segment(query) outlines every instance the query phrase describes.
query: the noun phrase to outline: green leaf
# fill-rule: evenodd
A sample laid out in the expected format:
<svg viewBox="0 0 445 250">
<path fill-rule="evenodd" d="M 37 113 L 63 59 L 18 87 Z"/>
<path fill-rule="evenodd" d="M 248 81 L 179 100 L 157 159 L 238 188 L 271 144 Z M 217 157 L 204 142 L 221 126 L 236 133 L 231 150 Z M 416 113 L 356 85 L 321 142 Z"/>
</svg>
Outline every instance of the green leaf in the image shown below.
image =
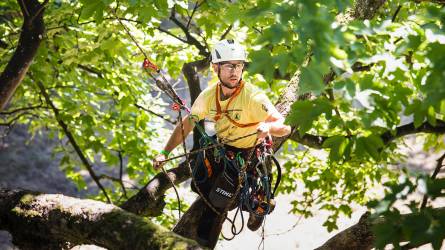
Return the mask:
<svg viewBox="0 0 445 250">
<path fill-rule="evenodd" d="M 96 13 L 95 19 L 99 24 L 102 20 L 103 15 L 103 11 L 105 7 L 104 3 L 101 1 L 90 1 L 84 0 L 80 2 L 82 2 L 83 6 L 81 14 L 81 18 L 86 19 L 90 18 L 91 17 Z"/>
<path fill-rule="evenodd" d="M 300 86 L 299 93 L 303 94 L 312 92 L 316 94 L 320 94 L 324 89 L 325 88 L 325 84 L 323 82 L 322 75 L 316 68 L 316 66 L 310 66 L 303 68 L 301 73 Z"/>
<path fill-rule="evenodd" d="M 437 124 L 436 119 L 436 115 L 435 110 L 433 106 L 429 106 L 427 112 L 427 120 L 432 126 L 436 126 Z"/>
<path fill-rule="evenodd" d="M 328 139 L 324 141 L 323 146 L 325 148 L 330 148 L 330 152 L 329 156 L 330 160 L 334 161 L 338 161 L 342 159 L 345 149 L 349 143 L 349 141 L 346 137 L 337 135 L 335 136 L 329 137 Z"/>
</svg>

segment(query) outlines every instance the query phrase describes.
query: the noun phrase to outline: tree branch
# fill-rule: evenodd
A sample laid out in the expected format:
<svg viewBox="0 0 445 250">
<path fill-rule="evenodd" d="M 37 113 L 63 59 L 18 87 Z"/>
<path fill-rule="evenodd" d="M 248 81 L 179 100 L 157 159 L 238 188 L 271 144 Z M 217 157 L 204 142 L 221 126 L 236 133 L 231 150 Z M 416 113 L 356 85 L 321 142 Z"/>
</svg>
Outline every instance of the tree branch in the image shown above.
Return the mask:
<svg viewBox="0 0 445 250">
<path fill-rule="evenodd" d="M 396 139 L 412 134 L 422 133 L 445 134 L 445 122 L 437 119 L 437 126 L 432 126 L 427 121 L 417 128 L 415 128 L 414 123 L 411 123 L 397 127 L 394 132 L 390 131 L 385 132 L 380 136 L 385 145 Z M 307 146 L 312 148 L 321 149 L 323 142 L 329 138 L 328 136 L 320 136 L 308 134 L 307 133 L 302 136 L 301 137 L 296 129 L 289 137 L 289 139 Z"/>
<path fill-rule="evenodd" d="M 41 5 L 39 8 L 33 15 L 29 20 L 29 21 L 27 22 L 32 23 L 37 16 L 44 10 L 45 6 L 48 2 L 50 0 L 45 0 Z"/>
<path fill-rule="evenodd" d="M 8 121 L 3 123 L 0 123 L 0 126 L 9 127 L 10 127 L 20 118 L 26 115 L 33 115 L 32 113 L 28 112 L 24 112 L 22 113 L 21 113 Z"/>
<path fill-rule="evenodd" d="M 112 202 L 107 193 L 105 189 L 100 182 L 99 178 L 96 175 L 91 165 L 83 153 L 72 134 L 69 130 L 67 124 L 62 120 L 60 116 L 59 111 L 54 105 L 51 100 L 50 97 L 46 91 L 45 88 L 41 82 L 37 82 L 37 86 L 38 86 L 42 95 L 43 95 L 48 106 L 50 106 L 59 125 L 60 126 L 75 150 L 78 156 L 88 171 L 90 175 L 97 185 L 101 190 L 109 203 L 113 203 Z"/>
<path fill-rule="evenodd" d="M 160 28 L 162 27 L 157 27 L 158 30 L 171 36 L 184 43 L 188 43 L 188 41 L 175 35 L 167 30 Z"/>
<path fill-rule="evenodd" d="M 122 151 L 120 151 L 122 150 L 118 151 L 118 155 L 120 164 L 119 173 L 119 178 L 123 193 L 125 198 L 129 198 L 127 196 L 127 193 L 125 187 L 123 183 L 123 170 L 124 166 L 123 161 Z"/>
<path fill-rule="evenodd" d="M 34 110 L 40 108 L 44 107 L 43 106 L 42 102 L 41 104 L 40 104 L 36 106 L 31 106 L 27 107 L 19 108 L 12 110 L 8 111 L 4 111 L 0 112 L 0 115 L 10 115 L 18 112 L 30 110 Z"/>
<path fill-rule="evenodd" d="M 188 249 L 192 250 L 204 249 L 195 242 L 179 236 L 162 227 L 140 217 L 122 210 L 116 206 L 97 201 L 79 199 L 57 194 L 42 194 L 30 191 L 1 189 L 0 194 L 0 229 L 9 231 L 13 237 L 13 243 L 22 249 L 64 249 L 81 244 L 92 244 L 112 250 L 123 249 Z"/>
<path fill-rule="evenodd" d="M 36 12 L 39 11 L 40 5 L 37 0 L 30 0 L 26 1 L 27 5 L 21 0 L 18 1 L 24 15 L 24 19 L 18 45 L 13 55 L 4 69 L 4 70 L 0 75 L 0 110 L 4 109 L 17 88 L 20 84 L 25 76 L 33 59 L 35 56 L 43 38 L 44 30 L 43 11 L 40 11 L 37 15 Z M 28 23 L 28 16 L 36 14 L 35 18 L 32 22 Z"/>
<path fill-rule="evenodd" d="M 375 240 L 375 235 L 373 231 L 373 228 L 378 225 L 390 223 L 394 223 L 393 227 L 399 227 L 406 221 L 410 221 L 419 216 L 419 213 L 402 214 L 399 219 L 395 222 L 392 220 L 388 221 L 383 217 L 379 217 L 371 220 L 369 212 L 365 212 L 360 219 L 358 223 L 350 227 L 335 235 L 318 248 L 315 250 L 325 250 L 348 249 L 352 250 L 357 249 L 366 250 L 374 248 Z M 432 211 L 437 217 L 433 220 L 439 220 L 445 216 L 445 207 L 433 208 Z M 413 244 L 409 243 L 412 247 L 418 247 L 430 243 L 431 239 L 432 238 L 426 237 Z M 402 241 L 406 240 L 402 234 L 402 239 L 398 239 Z M 443 233 L 441 236 L 443 240 Z"/>
<path fill-rule="evenodd" d="M 193 45 L 199 50 L 199 54 L 207 58 L 210 53 L 206 50 L 208 49 L 200 43 L 194 36 L 192 36 L 188 28 L 177 19 L 176 16 L 175 8 L 173 6 L 171 16 L 170 15 L 170 20 L 171 20 L 182 30 L 186 37 L 187 41 L 188 44 Z"/>
<path fill-rule="evenodd" d="M 159 117 L 168 122 L 171 124 L 176 124 L 176 122 L 164 116 L 157 113 L 136 103 L 134 105 L 138 108 L 150 113 L 158 117 Z"/>
<path fill-rule="evenodd" d="M 225 39 L 225 38 L 231 30 L 233 27 L 232 23 L 226 30 L 220 38 L 219 40 L 221 40 Z"/>
<path fill-rule="evenodd" d="M 395 22 L 397 16 L 402 7 L 403 6 L 399 5 L 396 10 L 391 20 L 393 21 L 391 22 Z"/>
<path fill-rule="evenodd" d="M 163 173 L 159 173 L 153 178 L 135 195 L 127 201 L 120 206 L 123 209 L 138 215 L 149 216 L 153 217 L 162 214 L 163 207 L 166 205 L 164 200 L 165 196 L 164 194 L 168 189 L 172 187 L 172 182 L 175 184 L 179 184 L 190 178 L 188 166 L 183 161 L 178 167 L 171 169 L 167 171 L 168 177 Z"/>
<path fill-rule="evenodd" d="M 431 179 L 435 179 L 443 166 L 444 166 L 443 163 L 445 158 L 445 154 L 443 154 L 439 159 L 438 157 L 437 162 L 436 167 L 431 177 Z M 420 208 L 420 209 L 424 209 L 426 207 L 428 199 L 428 195 L 426 194 L 425 194 L 422 201 Z"/>
<path fill-rule="evenodd" d="M 81 64 L 77 64 L 77 67 L 89 73 L 96 75 L 98 77 L 103 79 L 104 77 L 102 73 L 99 69 L 94 68 L 90 66 L 86 66 Z"/>
<path fill-rule="evenodd" d="M 196 11 L 199 6 L 199 4 L 198 6 L 199 1 L 197 1 L 196 0 L 195 5 L 193 9 L 192 14 L 190 16 L 186 26 L 187 30 L 189 29 L 190 23 L 192 19 L 194 14 L 195 14 Z"/>
<path fill-rule="evenodd" d="M 18 0 L 18 4 L 19 4 L 21 10 L 24 17 L 24 19 L 28 18 L 30 15 L 28 10 L 27 7 L 23 1 L 24 0 Z"/>
</svg>

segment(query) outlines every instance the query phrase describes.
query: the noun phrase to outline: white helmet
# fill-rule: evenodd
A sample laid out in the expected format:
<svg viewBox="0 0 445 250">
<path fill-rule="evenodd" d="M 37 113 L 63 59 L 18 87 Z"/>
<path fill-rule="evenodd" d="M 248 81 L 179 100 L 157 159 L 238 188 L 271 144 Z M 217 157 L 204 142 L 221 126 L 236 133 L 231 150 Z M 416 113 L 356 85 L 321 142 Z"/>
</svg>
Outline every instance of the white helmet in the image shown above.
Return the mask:
<svg viewBox="0 0 445 250">
<path fill-rule="evenodd" d="M 223 61 L 227 61 L 238 60 L 246 61 L 246 53 L 244 47 L 242 46 L 238 43 L 233 40 L 229 39 L 225 40 L 223 40 L 218 42 L 214 47 L 212 51 L 211 50 L 212 63 L 218 63 Z"/>
</svg>

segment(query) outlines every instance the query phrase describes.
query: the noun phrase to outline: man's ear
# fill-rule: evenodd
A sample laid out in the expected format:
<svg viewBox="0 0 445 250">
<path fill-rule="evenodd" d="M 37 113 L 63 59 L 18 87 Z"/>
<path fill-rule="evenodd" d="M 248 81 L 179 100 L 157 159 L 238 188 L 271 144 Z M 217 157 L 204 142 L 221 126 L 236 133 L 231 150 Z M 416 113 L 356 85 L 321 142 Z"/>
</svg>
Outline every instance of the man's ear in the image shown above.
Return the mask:
<svg viewBox="0 0 445 250">
<path fill-rule="evenodd" d="M 214 63 L 212 63 L 212 67 L 214 72 L 217 73 L 218 71 L 218 64 Z"/>
</svg>

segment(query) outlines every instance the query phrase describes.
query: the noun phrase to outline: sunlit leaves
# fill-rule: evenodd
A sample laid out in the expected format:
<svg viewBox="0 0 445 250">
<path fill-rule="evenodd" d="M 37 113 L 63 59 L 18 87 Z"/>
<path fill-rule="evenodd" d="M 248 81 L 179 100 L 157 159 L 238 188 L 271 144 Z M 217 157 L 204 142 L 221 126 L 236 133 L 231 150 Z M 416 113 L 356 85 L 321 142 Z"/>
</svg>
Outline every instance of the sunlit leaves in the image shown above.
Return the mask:
<svg viewBox="0 0 445 250">
<path fill-rule="evenodd" d="M 442 191 L 445 187 L 444 183 L 444 179 L 433 179 L 422 175 L 416 176 L 413 182 L 409 176 L 402 175 L 397 182 L 395 181 L 385 183 L 388 189 L 388 191 L 382 201 L 374 200 L 369 202 L 368 206 L 373 209 L 375 213 L 371 219 L 376 219 L 378 215 L 383 217 L 385 221 L 381 221 L 375 225 L 373 229 L 376 235 L 376 247 L 382 249 L 389 244 L 399 246 L 402 242 L 407 241 L 414 245 L 423 244 L 431 242 L 434 249 L 440 249 L 443 241 L 445 230 L 445 225 L 444 221 L 445 215 L 443 209 L 434 209 L 430 207 L 420 208 L 420 204 L 421 200 L 417 201 L 411 200 L 407 205 L 411 211 L 411 214 L 403 215 L 395 206 L 395 202 L 398 200 L 408 201 L 416 192 L 426 195 L 433 199 L 439 197 L 443 197 Z"/>
<path fill-rule="evenodd" d="M 331 117 L 333 106 L 328 100 L 324 99 L 317 99 L 313 101 L 299 101 L 295 102 L 292 106 L 292 112 L 288 115 L 287 120 L 288 123 L 297 127 L 299 130 L 300 135 L 302 135 L 306 132 L 313 127 L 313 123 L 318 119 L 320 115 L 325 114 L 326 117 Z"/>
</svg>

